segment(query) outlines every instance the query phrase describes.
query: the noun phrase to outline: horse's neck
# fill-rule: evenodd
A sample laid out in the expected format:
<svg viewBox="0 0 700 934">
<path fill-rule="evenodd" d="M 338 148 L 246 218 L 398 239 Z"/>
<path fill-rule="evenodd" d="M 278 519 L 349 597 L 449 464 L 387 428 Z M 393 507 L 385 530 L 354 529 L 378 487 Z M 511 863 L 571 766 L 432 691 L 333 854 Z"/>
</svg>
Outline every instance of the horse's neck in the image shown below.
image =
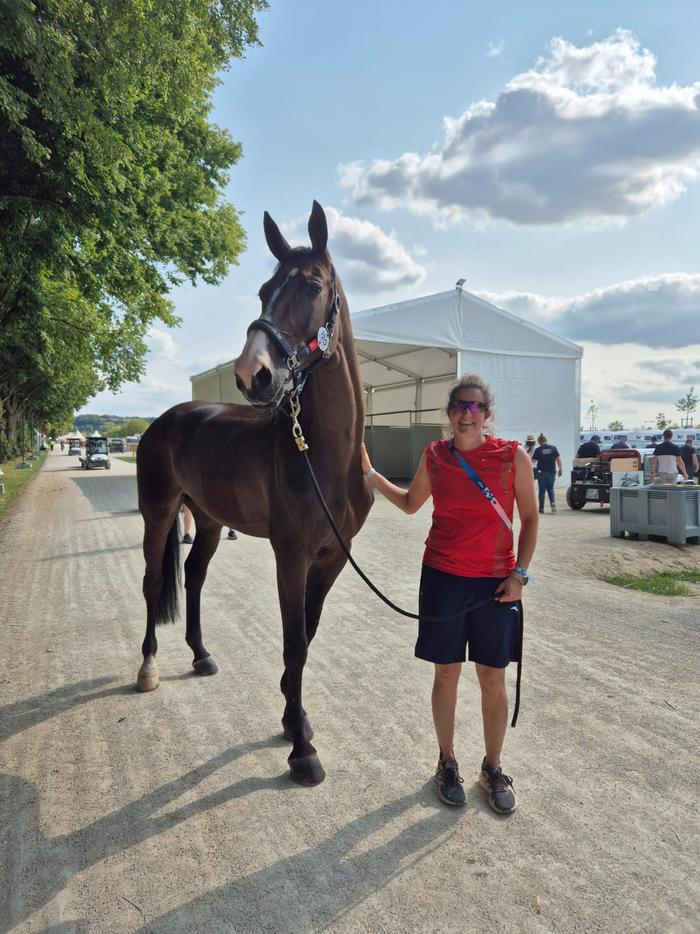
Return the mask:
<svg viewBox="0 0 700 934">
<path fill-rule="evenodd" d="M 321 433 L 327 436 L 336 435 L 343 445 L 355 445 L 358 449 L 364 433 L 364 395 L 359 365 L 349 318 L 349 312 L 345 306 L 341 320 L 338 347 L 326 365 L 322 365 L 310 376 L 309 383 L 303 394 L 308 400 L 307 408 L 309 429 L 315 434 Z M 306 408 L 302 397 L 302 414 Z"/>
</svg>

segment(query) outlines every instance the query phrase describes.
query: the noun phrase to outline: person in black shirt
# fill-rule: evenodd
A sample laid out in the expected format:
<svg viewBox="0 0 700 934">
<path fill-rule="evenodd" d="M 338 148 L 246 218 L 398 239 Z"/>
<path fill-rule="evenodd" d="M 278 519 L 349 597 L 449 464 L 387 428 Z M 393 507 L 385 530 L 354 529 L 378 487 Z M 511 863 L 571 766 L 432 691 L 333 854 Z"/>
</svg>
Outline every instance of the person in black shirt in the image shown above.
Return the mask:
<svg viewBox="0 0 700 934">
<path fill-rule="evenodd" d="M 699 463 L 696 449 L 693 444 L 694 436 L 688 436 L 685 444 L 680 447 L 681 456 L 685 465 L 688 477 L 691 478 L 698 473 L 699 467 Z"/>
<path fill-rule="evenodd" d="M 598 457 L 600 454 L 600 436 L 594 434 L 589 441 L 581 444 L 577 452 L 576 457 L 579 458 Z"/>
<path fill-rule="evenodd" d="M 624 449 L 628 450 L 631 448 L 627 442 L 627 436 L 622 435 L 618 441 L 611 446 L 611 450 L 617 450 Z"/>
<path fill-rule="evenodd" d="M 547 443 L 547 437 L 541 433 L 538 438 L 539 445 L 534 452 L 532 456 L 533 465 L 537 468 L 537 477 L 539 492 L 539 513 L 544 513 L 545 491 L 549 498 L 551 512 L 555 514 L 556 510 L 554 493 L 555 475 L 562 476 L 562 467 L 560 455 L 556 446 Z"/>
<path fill-rule="evenodd" d="M 656 446 L 652 460 L 652 476 L 658 471 L 656 482 L 663 484 L 671 484 L 676 483 L 677 473 L 681 473 L 687 481 L 688 476 L 684 462 L 681 456 L 681 449 L 672 442 L 673 432 L 667 428 L 663 433 L 663 442 Z"/>
</svg>

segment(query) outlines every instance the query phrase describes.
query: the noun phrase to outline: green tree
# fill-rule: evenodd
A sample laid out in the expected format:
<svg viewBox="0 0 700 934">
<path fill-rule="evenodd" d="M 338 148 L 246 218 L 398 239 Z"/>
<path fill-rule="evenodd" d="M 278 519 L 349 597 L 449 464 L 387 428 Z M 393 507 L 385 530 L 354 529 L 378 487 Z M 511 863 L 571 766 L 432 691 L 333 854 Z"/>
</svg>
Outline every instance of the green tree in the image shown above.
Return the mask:
<svg viewBox="0 0 700 934">
<path fill-rule="evenodd" d="M 139 418 L 131 418 L 121 426 L 121 431 L 123 432 L 123 436 L 142 435 L 148 427 L 148 423 L 145 419 Z"/>
<path fill-rule="evenodd" d="M 664 413 L 658 413 L 655 419 L 655 423 L 657 428 L 661 430 L 665 429 L 669 425 L 669 420 Z"/>
<path fill-rule="evenodd" d="M 209 121 L 212 94 L 218 73 L 259 39 L 255 15 L 267 5 L 263 0 L 119 0 L 5 0 L 0 6 L 0 222 L 4 235 L 0 248 L 0 350 L 32 335 L 32 348 L 9 371 L 0 366 L 0 395 L 8 427 L 24 411 L 39 411 L 42 385 L 21 366 L 34 367 L 40 358 L 44 379 L 54 357 L 63 359 L 74 346 L 81 392 L 73 392 L 78 407 L 97 391 L 140 378 L 144 370 L 145 338 L 150 322 L 178 323 L 167 296 L 173 285 L 183 281 L 218 283 L 244 247 L 245 238 L 236 209 L 222 199 L 228 171 L 240 158 L 242 147 Z M 82 372 L 87 352 L 92 381 Z"/>
<path fill-rule="evenodd" d="M 692 386 L 684 397 L 678 400 L 676 407 L 681 414 L 681 427 L 691 427 L 693 423 L 693 415 L 698 403 L 698 398 L 694 392 L 694 386 Z"/>
<path fill-rule="evenodd" d="M 615 431 L 619 431 L 623 430 L 624 426 L 622 422 L 618 420 L 615 420 L 608 424 L 608 430 Z"/>
</svg>

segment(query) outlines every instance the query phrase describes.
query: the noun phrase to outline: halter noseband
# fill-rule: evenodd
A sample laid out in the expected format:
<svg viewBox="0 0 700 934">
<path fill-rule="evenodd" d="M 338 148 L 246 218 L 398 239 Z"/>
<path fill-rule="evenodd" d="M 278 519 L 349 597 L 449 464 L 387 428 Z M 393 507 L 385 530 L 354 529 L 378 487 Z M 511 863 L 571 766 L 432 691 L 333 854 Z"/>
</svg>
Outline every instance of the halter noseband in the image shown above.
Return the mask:
<svg viewBox="0 0 700 934">
<path fill-rule="evenodd" d="M 333 290 L 326 323 L 319 328 L 316 336 L 295 350 L 283 334 L 269 320 L 258 318 L 250 324 L 247 332 L 248 336 L 252 330 L 260 330 L 267 334 L 282 352 L 293 383 L 292 395 L 298 396 L 303 389 L 308 376 L 314 368 L 331 356 L 330 346 L 335 328 L 336 320 L 341 308 L 341 303 L 337 288 L 334 267 L 331 265 L 331 279 Z M 311 354 L 317 350 L 321 350 L 321 356 L 303 369 L 302 365 Z"/>
</svg>

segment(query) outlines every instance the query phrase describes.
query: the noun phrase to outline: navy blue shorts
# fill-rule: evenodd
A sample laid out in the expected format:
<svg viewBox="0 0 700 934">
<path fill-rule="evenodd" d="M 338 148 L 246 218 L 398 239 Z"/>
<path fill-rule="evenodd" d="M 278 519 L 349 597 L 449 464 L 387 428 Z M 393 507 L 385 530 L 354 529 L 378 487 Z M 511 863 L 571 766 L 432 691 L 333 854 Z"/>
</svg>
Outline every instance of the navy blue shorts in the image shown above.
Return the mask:
<svg viewBox="0 0 700 934">
<path fill-rule="evenodd" d="M 415 651 L 416 657 L 438 664 L 458 663 L 466 661 L 466 647 L 469 646 L 468 657 L 470 661 L 496 668 L 505 668 L 510 662 L 520 660 L 520 642 L 521 610 L 519 601 L 504 603 L 493 601 L 480 608 L 470 612 L 470 608 L 493 596 L 503 578 L 468 578 L 450 574 L 424 565 L 422 569 L 419 602 L 419 631 Z M 461 613 L 458 617 L 445 622 L 427 622 L 421 617 L 452 617 Z"/>
</svg>

